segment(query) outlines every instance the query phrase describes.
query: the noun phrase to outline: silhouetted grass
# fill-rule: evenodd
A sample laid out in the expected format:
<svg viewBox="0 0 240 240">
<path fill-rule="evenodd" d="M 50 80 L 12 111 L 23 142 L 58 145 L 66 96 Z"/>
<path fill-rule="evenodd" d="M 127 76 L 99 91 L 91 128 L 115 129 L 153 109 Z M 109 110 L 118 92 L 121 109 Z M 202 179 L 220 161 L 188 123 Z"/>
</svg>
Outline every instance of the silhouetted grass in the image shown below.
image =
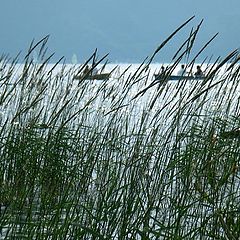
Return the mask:
<svg viewBox="0 0 240 240">
<path fill-rule="evenodd" d="M 189 19 L 168 37 L 157 49 L 149 59 L 145 59 L 136 71 L 129 73 L 131 66 L 124 71 L 118 78 L 106 81 L 82 80 L 73 80 L 74 76 L 82 73 L 85 66 L 90 63 L 92 67 L 100 65 L 107 55 L 99 59 L 96 50 L 84 65 L 70 67 L 60 61 L 54 65 L 48 65 L 52 55 L 47 55 L 46 47 L 48 36 L 36 43 L 32 42 L 23 64 L 18 64 L 18 56 L 14 60 L 2 55 L 0 62 L 0 140 L 0 207 L 0 239 L 239 239 L 240 233 L 239 182 L 239 141 L 240 137 L 239 104 L 239 77 L 238 52 L 234 51 L 224 58 L 218 58 L 213 64 L 207 63 L 206 79 L 174 82 L 167 81 L 167 76 L 164 82 L 152 81 L 150 73 L 152 60 L 167 44 L 191 19 Z M 199 56 L 212 40 L 203 46 L 195 56 L 190 55 L 201 23 L 189 35 L 174 55 L 173 62 L 166 70 L 166 76 L 171 75 L 183 59 L 188 59 L 187 66 L 192 72 Z M 38 63 L 33 60 L 33 51 L 38 51 Z"/>
</svg>

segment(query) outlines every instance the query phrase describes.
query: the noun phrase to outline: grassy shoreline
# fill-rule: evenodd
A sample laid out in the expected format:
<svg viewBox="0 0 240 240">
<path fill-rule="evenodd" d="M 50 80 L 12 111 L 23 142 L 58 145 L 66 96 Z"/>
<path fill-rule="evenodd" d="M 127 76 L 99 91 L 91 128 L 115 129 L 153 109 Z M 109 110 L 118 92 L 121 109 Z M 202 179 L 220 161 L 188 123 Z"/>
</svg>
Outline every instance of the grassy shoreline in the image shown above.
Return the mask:
<svg viewBox="0 0 240 240">
<path fill-rule="evenodd" d="M 35 44 L 31 45 L 21 72 L 16 73 L 17 59 L 13 60 L 3 57 L 1 63 L 0 84 L 1 88 L 0 101 L 0 136 L 1 140 L 0 157 L 0 239 L 196 239 L 238 239 L 240 235 L 240 217 L 239 200 L 240 196 L 239 161 L 240 127 L 239 120 L 239 77 L 238 52 L 233 52 L 223 59 L 209 65 L 205 81 L 192 81 L 166 82 L 161 85 L 150 80 L 149 68 L 154 57 L 164 45 L 159 46 L 150 59 L 145 62 L 135 71 L 111 81 L 73 81 L 73 75 L 83 71 L 85 66 L 69 69 L 63 64 L 57 74 L 53 74 L 54 70 L 47 67 L 50 57 L 46 56 L 45 48 L 47 43 L 47 37 Z M 171 74 L 191 50 L 189 46 L 196 37 L 198 27 L 187 38 L 185 45 L 180 48 L 166 74 Z M 95 51 L 87 63 L 97 66 L 105 60 L 105 56 L 99 60 Z M 33 63 L 32 52 L 38 48 L 41 64 Z M 192 67 L 196 58 L 189 59 L 188 68 Z M 217 75 L 224 68 L 223 74 Z M 177 34 L 176 30 L 171 37 Z"/>
</svg>

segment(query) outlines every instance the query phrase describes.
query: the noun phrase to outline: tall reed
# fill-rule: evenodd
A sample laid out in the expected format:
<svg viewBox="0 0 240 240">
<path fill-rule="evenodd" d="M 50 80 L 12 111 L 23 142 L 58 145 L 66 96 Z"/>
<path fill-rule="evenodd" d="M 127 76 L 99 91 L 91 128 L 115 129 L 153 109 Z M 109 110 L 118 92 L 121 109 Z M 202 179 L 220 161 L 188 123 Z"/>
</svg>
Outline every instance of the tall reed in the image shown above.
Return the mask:
<svg viewBox="0 0 240 240">
<path fill-rule="evenodd" d="M 187 59 L 187 67 L 193 71 L 195 62 L 214 37 L 193 56 L 190 55 L 202 22 L 189 34 L 174 55 L 173 62 L 165 72 L 166 78 L 161 82 L 152 80 L 150 72 L 153 59 L 170 40 L 190 22 L 192 18 L 184 23 L 159 46 L 150 58 L 146 59 L 135 72 L 127 74 L 131 70 L 130 66 L 119 78 L 106 81 L 82 80 L 73 80 L 75 75 L 82 74 L 85 65 L 100 66 L 107 56 L 98 58 L 96 50 L 84 65 L 69 66 L 59 60 L 58 64 L 50 65 L 51 56 L 46 51 L 48 36 L 36 43 L 32 42 L 26 55 L 24 64 L 18 64 L 18 56 L 12 60 L 5 56 L 0 57 L 0 84 L 2 90 L 0 96 L 0 187 L 0 239 L 7 239 L 239 239 L 240 234 L 239 183 L 239 125 L 239 77 L 238 52 L 234 51 L 224 58 L 218 58 L 213 64 L 206 64 L 206 80 L 184 80 L 177 82 L 169 82 L 167 76 L 171 75 L 182 61 Z M 34 61 L 33 54 L 37 50 L 38 62 Z"/>
</svg>

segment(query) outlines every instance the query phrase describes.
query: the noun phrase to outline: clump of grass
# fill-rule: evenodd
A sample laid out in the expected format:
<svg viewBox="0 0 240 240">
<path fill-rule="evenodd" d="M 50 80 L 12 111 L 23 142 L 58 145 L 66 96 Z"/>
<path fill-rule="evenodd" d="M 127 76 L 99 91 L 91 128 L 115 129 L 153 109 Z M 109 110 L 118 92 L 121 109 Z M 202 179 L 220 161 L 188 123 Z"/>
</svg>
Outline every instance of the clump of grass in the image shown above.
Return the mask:
<svg viewBox="0 0 240 240">
<path fill-rule="evenodd" d="M 19 238 L 40 239 L 204 239 L 238 239 L 240 234 L 239 221 L 239 98 L 238 89 L 239 79 L 238 52 L 234 51 L 223 59 L 218 59 L 207 67 L 206 79 L 202 81 L 181 81 L 177 83 L 168 82 L 166 77 L 164 84 L 151 80 L 149 69 L 154 58 L 191 19 L 189 19 L 168 37 L 156 50 L 150 58 L 145 60 L 135 72 L 126 76 L 127 69 L 118 79 L 101 82 L 73 80 L 74 76 L 82 73 L 85 65 L 68 67 L 61 58 L 56 65 L 49 65 L 50 56 L 46 51 L 47 37 L 36 43 L 32 42 L 23 65 L 17 65 L 17 58 L 12 61 L 4 55 L 1 59 L 0 83 L 2 88 L 0 98 L 0 136 L 1 140 L 0 151 L 0 236 L 5 239 Z M 188 59 L 188 67 L 192 69 L 198 57 L 214 38 L 204 45 L 194 57 L 190 55 L 202 22 L 187 37 L 174 55 L 172 64 L 165 74 L 169 76 L 183 59 Z M 96 50 L 88 61 L 94 67 L 102 62 L 107 56 L 98 59 Z M 33 59 L 33 51 L 38 51 L 38 64 Z"/>
</svg>

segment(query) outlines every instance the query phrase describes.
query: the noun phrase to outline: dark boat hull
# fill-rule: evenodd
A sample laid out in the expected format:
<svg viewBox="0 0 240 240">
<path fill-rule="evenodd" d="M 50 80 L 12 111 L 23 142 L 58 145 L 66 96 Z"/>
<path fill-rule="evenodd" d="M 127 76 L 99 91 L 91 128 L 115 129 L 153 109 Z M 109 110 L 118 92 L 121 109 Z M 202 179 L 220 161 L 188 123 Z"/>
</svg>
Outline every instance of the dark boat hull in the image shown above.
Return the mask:
<svg viewBox="0 0 240 240">
<path fill-rule="evenodd" d="M 185 76 L 181 76 L 173 75 L 166 77 L 165 78 L 162 74 L 156 75 L 158 74 L 154 75 L 155 76 L 155 80 L 165 80 L 172 81 L 187 80 L 202 80 L 205 78 L 201 77 Z"/>
<path fill-rule="evenodd" d="M 83 76 L 85 75 L 83 75 L 75 76 L 74 79 L 81 80 L 108 80 L 110 77 L 110 73 L 100 73 L 102 74 L 88 75 Z"/>
</svg>

